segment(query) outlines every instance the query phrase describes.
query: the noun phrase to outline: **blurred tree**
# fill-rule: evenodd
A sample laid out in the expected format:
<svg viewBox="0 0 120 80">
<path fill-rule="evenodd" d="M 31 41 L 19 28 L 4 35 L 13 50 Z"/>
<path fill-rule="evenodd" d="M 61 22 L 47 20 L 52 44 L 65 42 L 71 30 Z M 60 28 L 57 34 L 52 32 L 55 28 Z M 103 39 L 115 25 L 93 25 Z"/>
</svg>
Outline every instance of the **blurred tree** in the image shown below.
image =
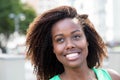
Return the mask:
<svg viewBox="0 0 120 80">
<path fill-rule="evenodd" d="M 19 23 L 20 28 L 19 29 L 20 33 L 25 33 L 27 28 L 29 24 L 33 19 L 36 15 L 34 10 L 30 7 L 21 3 L 20 0 L 0 0 L 0 49 L 2 49 L 2 52 L 5 53 L 6 53 L 6 45 L 10 35 L 12 33 L 15 31 L 15 27 L 14 20 L 10 18 L 10 15 L 11 13 L 17 15 L 21 13 L 24 14 L 25 18 L 25 20 L 23 21 L 19 20 L 20 25 Z"/>
</svg>

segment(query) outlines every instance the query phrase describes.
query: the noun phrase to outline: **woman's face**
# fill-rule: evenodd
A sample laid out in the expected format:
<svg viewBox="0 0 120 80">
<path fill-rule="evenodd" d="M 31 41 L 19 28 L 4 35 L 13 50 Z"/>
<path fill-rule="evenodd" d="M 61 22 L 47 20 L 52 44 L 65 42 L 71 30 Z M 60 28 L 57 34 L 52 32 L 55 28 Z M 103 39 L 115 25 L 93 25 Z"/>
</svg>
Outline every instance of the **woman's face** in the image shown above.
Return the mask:
<svg viewBox="0 0 120 80">
<path fill-rule="evenodd" d="M 86 58 L 88 54 L 88 43 L 86 39 L 86 37 L 84 33 L 82 28 L 81 27 L 78 23 L 78 21 L 74 21 L 74 20 L 70 18 L 66 18 L 64 19 L 59 21 L 53 25 L 52 32 L 53 49 L 53 50 L 58 60 L 62 63 L 64 67 L 78 67 L 82 65 L 83 64 L 87 64 L 86 59 Z"/>
</svg>

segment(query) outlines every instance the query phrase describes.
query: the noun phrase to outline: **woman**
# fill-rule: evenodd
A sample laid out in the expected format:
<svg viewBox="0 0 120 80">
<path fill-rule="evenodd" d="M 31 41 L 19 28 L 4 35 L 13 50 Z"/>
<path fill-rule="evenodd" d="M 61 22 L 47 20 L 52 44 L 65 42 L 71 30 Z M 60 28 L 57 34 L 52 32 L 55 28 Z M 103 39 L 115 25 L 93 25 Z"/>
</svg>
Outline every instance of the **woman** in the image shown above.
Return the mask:
<svg viewBox="0 0 120 80">
<path fill-rule="evenodd" d="M 27 53 L 27 58 L 29 58 L 32 62 L 34 66 L 34 70 L 35 70 L 37 76 L 37 80 L 120 80 L 120 75 L 110 70 L 105 70 L 98 67 L 101 67 L 102 63 L 104 57 L 107 57 L 105 44 L 99 35 L 96 31 L 93 25 L 89 20 L 87 15 L 83 15 L 77 14 L 77 12 L 74 7 L 66 6 L 62 6 L 54 9 L 52 9 L 44 13 L 35 19 L 31 24 L 28 30 L 26 44 L 28 48 Z"/>
</svg>

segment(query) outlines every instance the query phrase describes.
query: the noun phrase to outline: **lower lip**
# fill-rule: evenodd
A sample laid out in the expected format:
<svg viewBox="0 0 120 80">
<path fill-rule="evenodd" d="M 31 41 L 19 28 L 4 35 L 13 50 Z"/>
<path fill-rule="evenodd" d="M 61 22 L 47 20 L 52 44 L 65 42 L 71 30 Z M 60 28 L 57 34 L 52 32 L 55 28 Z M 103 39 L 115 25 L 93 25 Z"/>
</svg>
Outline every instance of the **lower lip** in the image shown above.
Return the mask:
<svg viewBox="0 0 120 80">
<path fill-rule="evenodd" d="M 77 53 L 77 55 L 71 57 L 67 57 L 65 56 L 67 60 L 71 61 L 75 61 L 76 60 L 80 57 L 80 53 Z"/>
</svg>

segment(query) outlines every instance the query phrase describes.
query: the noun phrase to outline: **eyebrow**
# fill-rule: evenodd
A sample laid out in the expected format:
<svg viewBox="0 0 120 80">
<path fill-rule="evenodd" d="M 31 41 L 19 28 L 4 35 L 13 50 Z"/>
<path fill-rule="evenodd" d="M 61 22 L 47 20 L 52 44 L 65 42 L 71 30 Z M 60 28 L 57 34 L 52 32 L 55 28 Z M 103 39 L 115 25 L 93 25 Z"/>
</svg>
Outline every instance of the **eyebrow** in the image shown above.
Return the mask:
<svg viewBox="0 0 120 80">
<path fill-rule="evenodd" d="M 76 31 L 71 32 L 72 34 L 76 32 L 82 32 L 79 30 L 74 30 Z"/>
<path fill-rule="evenodd" d="M 80 32 L 80 30 L 76 30 L 70 33 L 72 34 L 76 32 Z M 58 36 L 63 36 L 63 34 L 58 34 L 54 36 L 54 38 Z"/>
</svg>

